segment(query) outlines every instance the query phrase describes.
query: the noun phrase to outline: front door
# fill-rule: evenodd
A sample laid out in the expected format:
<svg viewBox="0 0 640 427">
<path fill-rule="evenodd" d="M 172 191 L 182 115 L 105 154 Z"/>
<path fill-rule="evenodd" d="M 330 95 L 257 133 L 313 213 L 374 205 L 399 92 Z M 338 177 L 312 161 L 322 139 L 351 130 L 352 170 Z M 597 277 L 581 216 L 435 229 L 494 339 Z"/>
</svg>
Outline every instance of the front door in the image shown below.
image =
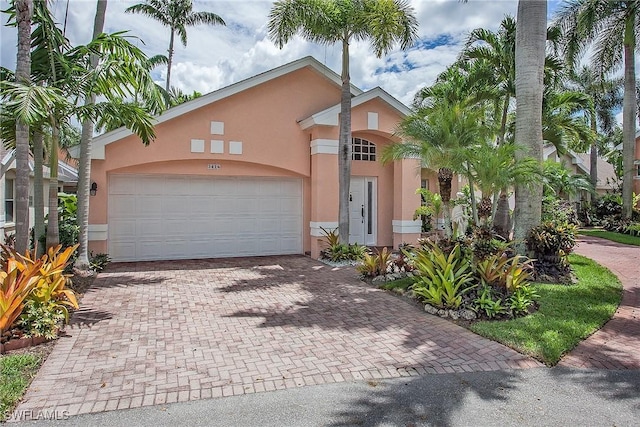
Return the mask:
<svg viewBox="0 0 640 427">
<path fill-rule="evenodd" d="M 352 177 L 350 188 L 350 227 L 349 242 L 352 244 L 356 243 L 371 246 L 376 245 L 376 210 L 377 206 L 376 191 L 376 178 L 372 177 Z"/>
</svg>

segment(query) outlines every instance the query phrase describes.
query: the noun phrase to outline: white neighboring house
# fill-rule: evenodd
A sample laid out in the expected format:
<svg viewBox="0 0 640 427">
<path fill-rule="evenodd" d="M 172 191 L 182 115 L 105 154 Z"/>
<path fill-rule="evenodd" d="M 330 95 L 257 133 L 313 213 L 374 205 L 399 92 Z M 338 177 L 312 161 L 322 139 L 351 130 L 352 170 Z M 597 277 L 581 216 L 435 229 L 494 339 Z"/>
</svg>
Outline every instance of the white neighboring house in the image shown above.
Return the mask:
<svg viewBox="0 0 640 427">
<path fill-rule="evenodd" d="M 4 241 L 5 234 L 12 234 L 15 230 L 15 205 L 14 201 L 16 170 L 15 150 L 8 150 L 1 149 L 2 159 L 0 163 L 0 199 L 3 201 L 0 204 L 0 241 Z M 58 192 L 75 193 L 77 188 L 78 174 L 77 169 L 62 160 L 58 161 Z M 34 209 L 33 205 L 34 183 L 33 173 L 34 167 L 33 158 L 30 157 L 29 165 L 30 169 L 29 225 L 32 228 L 34 224 Z M 45 166 L 43 172 L 43 192 L 45 211 L 45 216 L 48 211 L 49 168 Z"/>
</svg>

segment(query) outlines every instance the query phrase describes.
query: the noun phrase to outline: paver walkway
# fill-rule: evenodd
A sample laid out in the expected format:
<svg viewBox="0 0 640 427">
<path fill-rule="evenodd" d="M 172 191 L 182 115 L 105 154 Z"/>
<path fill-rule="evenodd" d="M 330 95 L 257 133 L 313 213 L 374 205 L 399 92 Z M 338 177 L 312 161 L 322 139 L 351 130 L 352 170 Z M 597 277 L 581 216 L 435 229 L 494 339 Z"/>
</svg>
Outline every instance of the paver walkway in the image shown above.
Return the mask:
<svg viewBox="0 0 640 427">
<path fill-rule="evenodd" d="M 623 287 L 623 297 L 621 303 L 614 316 L 604 327 L 582 342 L 571 352 L 561 360 L 560 365 L 568 367 L 604 369 L 640 369 L 640 247 L 621 244 L 603 239 L 589 236 L 581 236 L 575 252 L 592 259 L 611 270 L 621 280 Z"/>
<path fill-rule="evenodd" d="M 353 268 L 335 269 L 302 256 L 123 264 L 114 264 L 98 277 L 82 301 L 83 309 L 74 315 L 66 336 L 60 339 L 29 389 L 18 411 L 65 411 L 69 415 L 209 398 L 360 379 L 376 379 L 436 373 L 492 370 L 541 366 L 538 362 L 444 320 L 424 313 L 420 307 L 359 281 Z"/>
</svg>

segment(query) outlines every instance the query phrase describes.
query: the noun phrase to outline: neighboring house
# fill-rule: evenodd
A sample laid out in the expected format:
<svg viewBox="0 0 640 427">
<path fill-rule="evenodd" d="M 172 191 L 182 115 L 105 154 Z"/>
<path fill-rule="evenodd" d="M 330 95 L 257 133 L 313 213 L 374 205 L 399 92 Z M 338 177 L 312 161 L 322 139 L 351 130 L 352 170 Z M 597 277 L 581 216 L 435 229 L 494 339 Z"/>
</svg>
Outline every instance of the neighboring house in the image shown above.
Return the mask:
<svg viewBox="0 0 640 427">
<path fill-rule="evenodd" d="M 0 240 L 4 241 L 5 234 L 12 234 L 15 230 L 15 202 L 14 204 L 16 170 L 15 150 L 3 150 L 0 166 L 0 197 L 3 201 L 0 205 Z M 76 168 L 61 160 L 58 163 L 58 188 L 59 192 L 75 193 L 77 185 L 78 176 Z M 34 220 L 34 210 L 33 205 L 34 183 L 33 175 L 34 165 L 33 160 L 31 157 L 29 162 L 30 172 L 29 225 L 33 228 Z M 44 180 L 43 185 L 43 193 L 45 209 L 45 216 L 48 211 L 49 168 L 45 167 L 43 171 Z"/>
<path fill-rule="evenodd" d="M 543 160 L 551 160 L 563 164 L 573 175 L 584 175 L 588 181 L 590 178 L 590 160 L 588 154 L 584 155 L 578 154 L 569 149 L 563 154 L 559 153 L 554 145 L 550 144 L 545 144 L 543 151 Z M 607 177 L 612 174 L 615 178 L 615 173 L 613 173 L 613 167 L 605 161 L 598 161 L 598 182 L 596 191 L 600 194 L 604 194 L 611 187 L 607 185 Z M 580 209 L 583 203 L 591 200 L 591 195 L 589 191 L 581 190 L 575 194 L 565 195 L 568 200 L 575 204 L 576 209 Z M 609 169 L 602 164 L 609 165 Z"/>
<path fill-rule="evenodd" d="M 338 227 L 338 143 L 341 79 L 338 75 L 313 58 L 306 57 L 172 108 L 156 118 L 156 140 L 147 147 L 127 129 L 119 129 L 94 138 L 92 148 L 92 182 L 96 191 L 90 202 L 89 248 L 95 252 L 108 252 L 114 261 L 156 260 L 310 253 L 317 258 L 323 246 L 323 229 L 332 230 Z M 421 202 L 416 190 L 420 185 L 437 187 L 436 175 L 421 172 L 418 159 L 410 159 L 382 164 L 380 158 L 383 149 L 398 138 L 394 135 L 397 124 L 410 110 L 379 87 L 364 92 L 352 85 L 352 175 L 350 197 L 350 241 L 373 246 L 397 247 L 404 242 L 415 242 L 420 235 L 421 223 L 412 216 Z"/>
</svg>

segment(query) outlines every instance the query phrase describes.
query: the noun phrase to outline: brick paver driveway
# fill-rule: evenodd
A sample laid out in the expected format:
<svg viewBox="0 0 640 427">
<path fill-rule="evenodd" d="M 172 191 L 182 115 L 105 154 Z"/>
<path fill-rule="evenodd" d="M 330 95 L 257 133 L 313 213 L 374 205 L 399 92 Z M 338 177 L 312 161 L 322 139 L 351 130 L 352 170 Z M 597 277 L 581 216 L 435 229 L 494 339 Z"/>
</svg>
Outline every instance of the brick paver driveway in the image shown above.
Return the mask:
<svg viewBox="0 0 640 427">
<path fill-rule="evenodd" d="M 353 268 L 335 269 L 302 256 L 123 264 L 116 264 L 100 275 L 82 300 L 82 310 L 75 315 L 65 337 L 61 338 L 35 379 L 18 411 L 31 410 L 66 411 L 75 414 L 273 390 L 292 387 L 362 379 L 372 379 L 438 373 L 540 366 L 537 362 L 497 343 L 487 340 L 449 322 L 427 314 L 418 306 L 359 281 Z"/>
</svg>

